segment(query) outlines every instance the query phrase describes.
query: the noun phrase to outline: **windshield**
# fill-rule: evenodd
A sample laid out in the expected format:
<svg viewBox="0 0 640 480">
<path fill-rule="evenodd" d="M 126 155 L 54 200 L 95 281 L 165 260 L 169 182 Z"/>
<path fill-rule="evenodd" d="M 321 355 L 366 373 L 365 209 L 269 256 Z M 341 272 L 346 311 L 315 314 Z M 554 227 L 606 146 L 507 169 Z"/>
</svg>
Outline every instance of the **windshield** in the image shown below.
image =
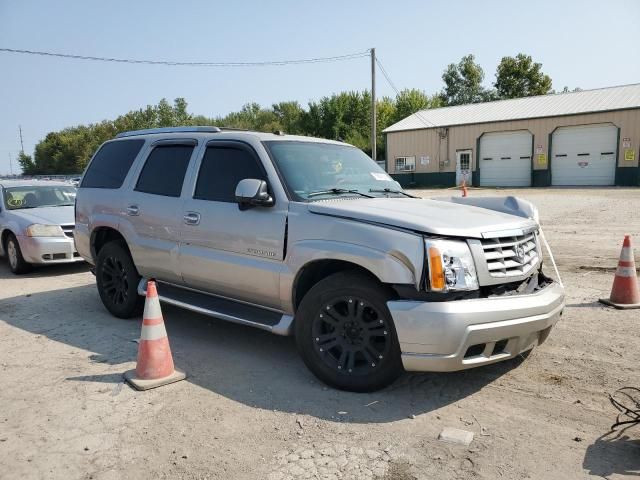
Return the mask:
<svg viewBox="0 0 640 480">
<path fill-rule="evenodd" d="M 396 182 L 376 163 L 362 151 L 352 146 L 313 142 L 279 141 L 270 141 L 265 143 L 290 192 L 295 200 L 302 201 L 325 199 L 329 196 L 343 194 L 366 194 L 366 196 L 383 196 L 401 190 L 400 185 Z"/>
<path fill-rule="evenodd" d="M 76 188 L 72 186 L 53 186 L 49 185 L 47 186 L 27 186 L 9 187 L 4 189 L 4 201 L 8 210 L 12 210 L 43 207 L 73 206 L 76 195 Z"/>
</svg>

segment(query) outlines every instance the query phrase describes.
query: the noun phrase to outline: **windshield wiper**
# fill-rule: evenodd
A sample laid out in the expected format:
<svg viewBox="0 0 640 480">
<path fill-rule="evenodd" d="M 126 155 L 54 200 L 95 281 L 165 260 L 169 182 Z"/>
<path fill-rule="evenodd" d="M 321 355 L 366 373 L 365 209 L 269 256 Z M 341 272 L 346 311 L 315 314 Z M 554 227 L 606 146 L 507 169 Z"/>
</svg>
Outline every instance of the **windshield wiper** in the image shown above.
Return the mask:
<svg viewBox="0 0 640 480">
<path fill-rule="evenodd" d="M 419 198 L 419 197 L 412 195 L 400 190 L 395 190 L 387 188 L 383 188 L 385 189 L 370 189 L 369 192 L 374 193 L 385 193 L 400 194 L 410 198 Z"/>
<path fill-rule="evenodd" d="M 331 194 L 335 195 L 346 194 L 356 194 L 368 198 L 376 198 L 366 194 L 354 189 L 331 188 L 331 189 L 324 190 L 311 192 L 307 194 L 307 198 L 309 198 L 320 195 L 327 195 Z"/>
</svg>

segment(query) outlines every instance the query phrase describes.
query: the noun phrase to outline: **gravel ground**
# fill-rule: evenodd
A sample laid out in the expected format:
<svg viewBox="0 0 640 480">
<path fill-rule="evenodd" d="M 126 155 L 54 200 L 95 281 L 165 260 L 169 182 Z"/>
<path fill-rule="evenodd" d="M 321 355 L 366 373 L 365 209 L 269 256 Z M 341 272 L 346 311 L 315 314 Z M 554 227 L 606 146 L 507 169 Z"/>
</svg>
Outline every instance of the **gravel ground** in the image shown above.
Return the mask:
<svg viewBox="0 0 640 480">
<path fill-rule="evenodd" d="M 386 390 L 366 395 L 335 391 L 316 381 L 299 360 L 292 340 L 168 307 L 163 309 L 176 365 L 188 372 L 188 380 L 146 392 L 137 392 L 122 383 L 121 374 L 134 366 L 140 322 L 119 320 L 108 315 L 101 304 L 91 275 L 83 264 L 43 269 L 15 278 L 2 263 L 0 270 L 0 478 L 115 479 L 125 478 L 184 479 L 380 479 L 393 480 L 443 478 L 487 479 L 502 478 L 619 478 L 640 473 L 640 427 L 633 427 L 618 435 L 607 433 L 616 415 L 605 394 L 625 385 L 640 386 L 640 311 L 613 311 L 595 302 L 608 295 L 624 232 L 633 234 L 640 244 L 640 189 L 605 189 L 531 189 L 498 191 L 530 199 L 540 207 L 543 227 L 556 256 L 567 291 L 566 312 L 546 343 L 526 357 L 465 372 L 445 374 L 407 374 Z M 469 446 L 444 443 L 436 438 L 444 426 L 473 431 L 476 437 Z M 441 196 L 452 191 L 418 191 L 423 196 Z M 473 189 L 470 195 L 492 195 L 495 191 Z"/>
</svg>

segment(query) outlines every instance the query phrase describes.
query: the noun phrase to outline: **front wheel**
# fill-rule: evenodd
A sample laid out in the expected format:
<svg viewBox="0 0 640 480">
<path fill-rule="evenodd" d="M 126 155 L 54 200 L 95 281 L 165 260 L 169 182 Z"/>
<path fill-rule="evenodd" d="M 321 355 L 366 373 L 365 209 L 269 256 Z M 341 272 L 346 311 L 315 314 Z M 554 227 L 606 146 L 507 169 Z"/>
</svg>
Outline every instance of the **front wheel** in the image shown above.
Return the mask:
<svg viewBox="0 0 640 480">
<path fill-rule="evenodd" d="M 368 276 L 357 272 L 341 272 L 330 276 L 316 284 L 304 297 L 296 314 L 295 330 L 297 347 L 307 367 L 322 381 L 336 388 L 356 392 L 366 392 L 378 390 L 392 383 L 403 372 L 399 344 L 393 322 L 386 304 L 391 295 L 381 284 Z"/>
<path fill-rule="evenodd" d="M 32 268 L 32 265 L 24 260 L 17 238 L 11 233 L 9 233 L 5 246 L 5 250 L 9 266 L 11 270 L 14 274 L 21 274 L 29 272 Z"/>
<path fill-rule="evenodd" d="M 96 278 L 99 294 L 104 305 L 110 313 L 119 318 L 131 318 L 141 314 L 144 303 L 144 298 L 138 295 L 137 288 L 141 278 L 128 251 L 121 242 L 109 242 L 99 252 L 96 264 Z"/>
</svg>

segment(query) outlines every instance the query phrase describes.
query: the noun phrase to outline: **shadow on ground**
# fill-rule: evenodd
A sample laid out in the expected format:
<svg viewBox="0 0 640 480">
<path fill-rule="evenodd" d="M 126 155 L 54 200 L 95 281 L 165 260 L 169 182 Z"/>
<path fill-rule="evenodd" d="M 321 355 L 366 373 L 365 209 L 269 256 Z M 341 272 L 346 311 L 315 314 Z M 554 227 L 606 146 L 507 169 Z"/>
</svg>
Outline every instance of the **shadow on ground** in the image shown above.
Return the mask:
<svg viewBox="0 0 640 480">
<path fill-rule="evenodd" d="M 40 278 L 45 277 L 50 278 L 65 275 L 89 271 L 90 265 L 84 262 L 76 262 L 78 263 L 52 265 L 46 266 L 35 266 L 29 273 L 18 275 L 13 274 L 5 264 L 0 269 L 0 280 L 5 279 L 9 280 L 11 279 Z M 6 263 L 6 258 L 0 255 L 0 263 Z"/>
<path fill-rule="evenodd" d="M 610 432 L 600 437 L 592 444 L 588 446 L 583 463 L 583 467 L 590 474 L 606 478 L 614 474 L 626 476 L 635 476 L 640 477 L 640 438 L 632 439 L 625 433 L 633 427 L 637 432 L 640 426 L 636 426 L 616 432 Z"/>
<path fill-rule="evenodd" d="M 388 422 L 435 410 L 475 393 L 519 364 L 519 359 L 465 372 L 445 374 L 407 374 L 385 390 L 368 394 L 356 394 L 329 389 L 314 378 L 299 358 L 292 338 L 276 336 L 266 332 L 221 321 L 165 305 L 163 311 L 176 365 L 187 372 L 189 382 L 243 404 L 264 409 L 305 414 L 324 419 L 345 422 Z M 135 361 L 141 320 L 120 320 L 109 315 L 101 304 L 95 285 L 80 286 L 8 298 L 0 301 L 0 321 L 29 332 L 90 352 L 89 361 L 111 365 L 122 365 L 122 373 Z M 73 376 L 66 381 L 85 381 L 118 384 L 121 380 L 119 373 L 92 375 L 87 367 L 87 375 Z M 349 412 L 338 416 L 338 411 Z"/>
</svg>

